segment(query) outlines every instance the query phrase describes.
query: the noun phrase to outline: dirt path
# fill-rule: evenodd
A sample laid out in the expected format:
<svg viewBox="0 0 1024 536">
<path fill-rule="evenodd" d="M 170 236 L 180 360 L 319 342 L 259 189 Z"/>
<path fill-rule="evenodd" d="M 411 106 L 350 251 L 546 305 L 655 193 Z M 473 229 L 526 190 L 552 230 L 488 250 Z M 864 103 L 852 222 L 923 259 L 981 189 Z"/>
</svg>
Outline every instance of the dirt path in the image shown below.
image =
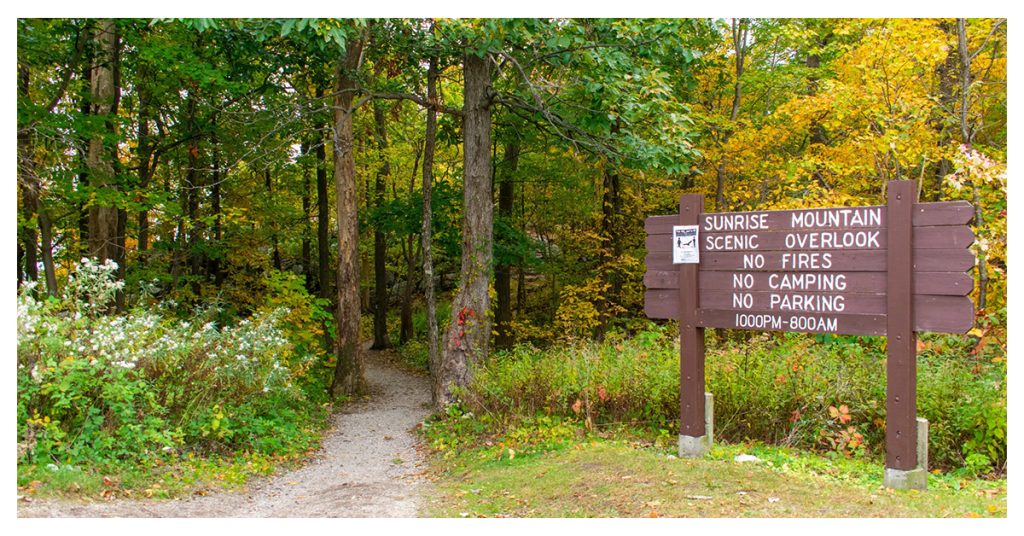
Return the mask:
<svg viewBox="0 0 1024 536">
<path fill-rule="evenodd" d="M 415 517 L 421 502 L 420 495 L 428 482 L 420 476 L 422 461 L 416 449 L 416 438 L 411 430 L 429 414 L 430 391 L 428 378 L 398 369 L 388 361 L 389 354 L 385 352 L 366 352 L 365 375 L 372 396 L 370 400 L 351 403 L 333 417 L 333 428 L 325 438 L 317 456 L 302 468 L 277 476 L 253 481 L 245 491 L 216 493 L 168 501 L 122 500 L 90 503 L 44 500 L 18 504 L 18 517 Z"/>
</svg>

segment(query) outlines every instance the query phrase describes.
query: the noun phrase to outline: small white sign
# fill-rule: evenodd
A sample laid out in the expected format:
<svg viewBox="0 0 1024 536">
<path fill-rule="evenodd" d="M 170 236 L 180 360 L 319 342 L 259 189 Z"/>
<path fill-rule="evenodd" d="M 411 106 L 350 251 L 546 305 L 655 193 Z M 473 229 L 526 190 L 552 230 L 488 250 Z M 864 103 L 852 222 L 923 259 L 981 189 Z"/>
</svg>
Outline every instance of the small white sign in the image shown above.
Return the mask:
<svg viewBox="0 0 1024 536">
<path fill-rule="evenodd" d="M 673 226 L 672 238 L 673 242 L 673 264 L 684 264 L 699 263 L 698 230 L 698 225 L 685 225 L 683 226 Z"/>
</svg>

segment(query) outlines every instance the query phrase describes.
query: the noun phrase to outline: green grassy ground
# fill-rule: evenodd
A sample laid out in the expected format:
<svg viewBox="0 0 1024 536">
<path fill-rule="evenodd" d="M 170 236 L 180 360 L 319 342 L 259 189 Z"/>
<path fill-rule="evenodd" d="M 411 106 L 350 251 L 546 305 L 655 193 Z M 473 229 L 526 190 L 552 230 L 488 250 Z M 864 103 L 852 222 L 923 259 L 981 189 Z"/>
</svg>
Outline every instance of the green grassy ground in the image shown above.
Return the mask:
<svg viewBox="0 0 1024 536">
<path fill-rule="evenodd" d="M 551 450 L 525 456 L 489 448 L 469 449 L 447 459 L 438 455 L 434 460 L 437 495 L 429 501 L 426 515 L 442 517 L 1006 517 L 1006 480 L 962 480 L 946 475 L 931 475 L 927 492 L 890 490 L 881 485 L 883 468 L 877 464 L 845 459 L 828 459 L 814 454 L 770 447 L 716 446 L 708 457 L 698 460 L 676 459 L 670 448 L 639 447 L 623 439 L 585 439 Z M 735 462 L 735 456 L 742 453 L 756 455 L 761 462 Z"/>
</svg>

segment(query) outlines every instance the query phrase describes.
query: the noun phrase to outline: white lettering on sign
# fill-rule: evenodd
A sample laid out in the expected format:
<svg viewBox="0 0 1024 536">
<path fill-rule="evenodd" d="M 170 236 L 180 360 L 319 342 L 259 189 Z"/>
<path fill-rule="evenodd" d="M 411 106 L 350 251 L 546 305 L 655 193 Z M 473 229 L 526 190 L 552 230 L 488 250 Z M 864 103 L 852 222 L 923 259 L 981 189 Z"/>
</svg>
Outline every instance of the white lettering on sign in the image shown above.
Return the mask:
<svg viewBox="0 0 1024 536">
<path fill-rule="evenodd" d="M 787 311 L 818 312 L 841 312 L 845 310 L 845 298 L 843 295 L 801 294 L 777 294 L 773 293 L 769 295 L 769 308 Z"/>
<path fill-rule="evenodd" d="M 733 288 L 743 288 L 748 289 L 752 287 L 754 283 L 754 276 L 751 274 L 744 274 L 732 273 L 733 284 Z"/>
<path fill-rule="evenodd" d="M 881 248 L 879 240 L 880 231 L 847 231 L 845 232 L 822 232 L 800 233 L 787 233 L 785 239 L 785 247 L 789 249 L 834 249 L 857 248 Z"/>
<path fill-rule="evenodd" d="M 740 231 L 768 229 L 768 213 L 724 213 L 722 214 L 707 214 L 704 220 L 703 230 L 711 232 L 720 231 Z"/>
<path fill-rule="evenodd" d="M 768 277 L 768 286 L 773 290 L 835 291 L 842 291 L 847 289 L 847 275 L 843 273 L 771 273 Z"/>
<path fill-rule="evenodd" d="M 749 313 L 736 313 L 735 318 L 735 324 L 736 328 L 780 330 L 786 329 L 792 331 L 838 332 L 838 319 L 813 316 L 795 316 L 785 319 L 778 315 Z"/>
<path fill-rule="evenodd" d="M 761 254 L 743 254 L 743 269 L 749 269 L 753 268 L 756 269 L 763 268 L 765 264 L 765 257 Z"/>
<path fill-rule="evenodd" d="M 832 264 L 831 253 L 808 253 L 801 252 L 797 253 L 782 253 L 781 260 L 783 269 L 794 269 L 798 270 L 805 269 L 826 269 L 831 268 Z"/>
<path fill-rule="evenodd" d="M 867 207 L 863 208 L 855 208 L 820 210 L 800 211 L 792 213 L 791 224 L 795 228 L 859 227 L 876 227 L 881 226 L 882 207 Z"/>
<path fill-rule="evenodd" d="M 758 235 L 752 234 L 750 235 L 707 235 L 705 238 L 705 249 L 709 251 L 724 251 L 754 249 L 758 249 Z"/>
</svg>

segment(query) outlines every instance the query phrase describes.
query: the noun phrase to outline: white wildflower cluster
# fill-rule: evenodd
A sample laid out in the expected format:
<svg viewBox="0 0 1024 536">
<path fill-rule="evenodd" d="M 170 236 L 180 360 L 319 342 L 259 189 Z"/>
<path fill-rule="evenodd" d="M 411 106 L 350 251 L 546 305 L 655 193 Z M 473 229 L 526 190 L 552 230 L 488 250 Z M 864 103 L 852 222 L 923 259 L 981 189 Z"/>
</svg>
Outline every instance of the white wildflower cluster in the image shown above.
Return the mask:
<svg viewBox="0 0 1024 536">
<path fill-rule="evenodd" d="M 211 381 L 221 388 L 246 396 L 281 391 L 297 393 L 293 388 L 293 369 L 302 373 L 313 356 L 297 357 L 293 346 L 279 327 L 287 312 L 283 309 L 257 315 L 221 329 L 205 315 L 213 311 L 199 311 L 201 316 L 191 321 L 170 321 L 162 309 L 137 310 L 121 315 L 97 314 L 112 300 L 122 285 L 114 280 L 118 266 L 111 262 L 100 264 L 90 259 L 83 259 L 61 299 L 56 302 L 39 301 L 32 296 L 31 284 L 23 287 L 18 296 L 19 364 L 23 354 L 43 357 L 44 366 L 32 366 L 31 376 L 38 382 L 45 381 L 45 374 L 61 374 L 62 366 L 88 365 L 103 370 L 129 372 L 154 377 L 167 377 L 184 383 Z"/>
<path fill-rule="evenodd" d="M 124 288 L 124 282 L 117 279 L 116 275 L 118 270 L 117 263 L 109 259 L 105 260 L 102 264 L 91 258 L 86 257 L 81 259 L 74 273 L 69 276 L 68 282 L 64 290 L 64 298 L 78 305 L 79 310 L 89 314 L 96 314 L 107 308 L 114 300 L 118 292 Z"/>
</svg>

